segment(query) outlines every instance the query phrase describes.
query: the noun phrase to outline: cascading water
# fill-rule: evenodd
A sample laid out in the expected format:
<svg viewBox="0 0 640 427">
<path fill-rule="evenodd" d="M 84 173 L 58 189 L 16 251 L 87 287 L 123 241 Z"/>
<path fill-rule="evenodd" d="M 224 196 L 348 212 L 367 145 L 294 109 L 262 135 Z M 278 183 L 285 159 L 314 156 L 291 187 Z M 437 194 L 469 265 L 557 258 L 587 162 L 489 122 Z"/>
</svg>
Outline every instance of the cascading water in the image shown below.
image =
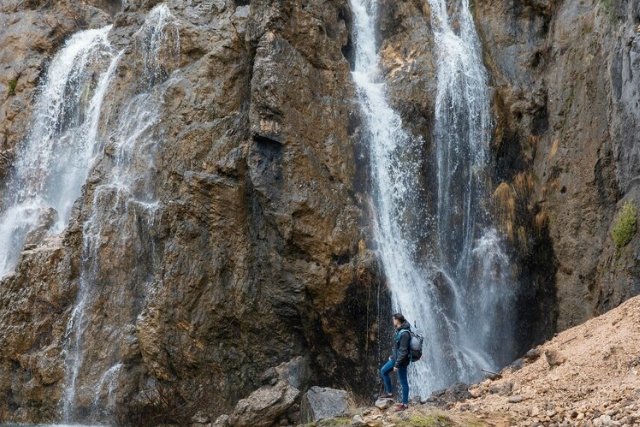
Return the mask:
<svg viewBox="0 0 640 427">
<path fill-rule="evenodd" d="M 155 198 L 154 162 L 159 140 L 157 130 L 164 91 L 159 85 L 169 77 L 167 71 L 159 59 L 165 48 L 171 56 L 179 51 L 179 34 L 173 17 L 166 5 L 160 4 L 150 11 L 142 27 L 134 36 L 136 52 L 142 54 L 143 66 L 138 81 L 141 92 L 126 101 L 116 119 L 113 132 L 108 136 L 105 151 L 110 153 L 103 162 L 110 162 L 107 173 L 95 187 L 88 217 L 83 226 L 83 248 L 77 301 L 67 327 L 65 352 L 66 386 L 63 401 L 63 416 L 66 423 L 79 419 L 98 420 L 114 408 L 118 376 L 126 367 L 121 359 L 122 335 L 115 331 L 134 322 L 135 314 L 123 309 L 109 323 L 98 328 L 108 328 L 108 334 L 113 340 L 107 349 L 99 349 L 99 354 L 88 355 L 84 343 L 85 336 L 92 325 L 92 305 L 104 302 L 105 294 L 102 288 L 102 262 L 105 252 L 130 250 L 132 241 L 140 242 L 153 226 L 160 205 Z M 110 303 L 120 307 L 132 306 L 130 294 L 109 294 Z M 153 247 L 136 247 L 136 255 L 153 258 Z M 102 372 L 97 372 L 92 364 L 96 359 L 110 367 Z M 85 396 L 81 415 L 78 411 L 78 395 Z M 147 273 L 143 272 L 140 283 L 150 280 Z M 119 237 L 105 244 L 107 237 L 112 235 Z M 84 373 L 84 381 L 80 385 L 80 375 Z M 137 275 L 132 270 L 124 274 Z M 93 396 L 89 402 L 86 396 Z"/>
<path fill-rule="evenodd" d="M 451 371 L 451 379 L 470 381 L 482 376 L 482 368 L 495 370 L 509 362 L 513 355 L 512 341 L 513 333 L 510 315 L 514 291 L 508 258 L 501 248 L 500 238 L 492 225 L 486 207 L 488 196 L 486 189 L 489 143 L 491 136 L 490 100 L 486 72 L 482 60 L 480 43 L 469 6 L 469 0 L 462 0 L 449 4 L 444 0 L 429 0 L 438 64 L 434 131 L 438 184 L 436 223 L 437 244 L 439 255 L 437 263 L 448 288 L 453 290 L 452 311 L 456 319 L 457 327 L 453 336 L 456 371 Z"/>
<path fill-rule="evenodd" d="M 511 358 L 509 313 L 511 300 L 509 260 L 500 247 L 500 238 L 492 227 L 484 206 L 487 198 L 484 184 L 488 163 L 487 148 L 491 132 L 488 89 L 477 36 L 467 0 L 461 0 L 449 9 L 445 0 L 429 0 L 438 61 L 436 107 L 433 137 L 436 148 L 430 166 L 437 168 L 437 188 L 420 189 L 419 177 L 425 173 L 417 156 L 420 141 L 409 136 L 403 128 L 401 118 L 387 103 L 384 82 L 380 74 L 376 38 L 377 0 L 351 0 L 355 26 L 356 54 L 353 77 L 358 89 L 360 106 L 364 115 L 369 146 L 375 208 L 375 241 L 391 292 L 394 308 L 400 311 L 426 335 L 426 350 L 423 360 L 412 365 L 410 376 L 413 391 L 423 395 L 458 381 L 472 381 L 482 376 L 482 369 L 497 369 Z M 436 219 L 429 221 L 423 194 L 435 189 L 437 193 Z M 420 243 L 426 239 L 438 248 L 427 256 L 420 249 Z M 456 13 L 459 29 L 454 31 L 449 10 Z"/>
<path fill-rule="evenodd" d="M 63 404 L 63 414 L 65 422 L 71 422 L 75 417 L 74 410 L 78 391 L 77 382 L 80 371 L 83 367 L 85 349 L 83 343 L 83 338 L 89 323 L 88 313 L 94 300 L 99 297 L 100 289 L 96 284 L 99 273 L 103 238 L 103 227 L 118 230 L 117 235 L 124 239 L 133 238 L 137 233 L 131 229 L 130 217 L 134 216 L 146 221 L 151 226 L 157 205 L 153 200 L 153 193 L 149 191 L 150 183 L 145 179 L 146 169 L 153 166 L 153 151 L 156 139 L 152 128 L 158 121 L 157 101 L 147 94 L 141 94 L 129 101 L 119 120 L 119 125 L 113 137 L 117 145 L 114 165 L 108 178 L 95 188 L 90 215 L 83 228 L 83 249 L 79 282 L 78 298 L 67 327 L 65 367 L 67 380 Z M 112 387 L 117 381 L 117 375 L 120 371 L 121 363 L 117 355 L 119 346 L 113 342 L 108 352 L 113 364 L 100 378 L 97 385 L 83 388 L 83 392 L 95 395 L 92 410 L 100 410 L 100 393 L 104 391 L 102 386 L 107 380 Z M 107 397 L 108 403 L 112 403 L 111 391 Z M 121 242 L 114 242 L 115 247 Z"/>
<path fill-rule="evenodd" d="M 29 242 L 30 232 L 42 227 L 47 228 L 50 234 L 57 234 L 63 231 L 68 221 L 73 203 L 80 195 L 82 186 L 99 150 L 96 138 L 103 99 L 113 76 L 116 55 L 106 38 L 111 26 L 100 29 L 83 31 L 71 37 L 51 63 L 44 82 L 40 87 L 32 121 L 33 127 L 24 143 L 19 150 L 4 194 L 0 224 L 0 278 L 14 269 L 25 244 Z"/>
</svg>

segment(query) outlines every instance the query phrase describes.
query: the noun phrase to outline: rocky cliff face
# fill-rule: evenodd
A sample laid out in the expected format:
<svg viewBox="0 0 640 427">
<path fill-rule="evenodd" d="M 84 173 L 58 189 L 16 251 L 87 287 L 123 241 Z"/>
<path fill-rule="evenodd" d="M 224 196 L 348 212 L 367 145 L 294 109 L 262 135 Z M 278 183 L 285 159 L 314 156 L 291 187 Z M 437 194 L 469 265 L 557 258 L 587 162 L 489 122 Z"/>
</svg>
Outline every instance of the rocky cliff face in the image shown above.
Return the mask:
<svg viewBox="0 0 640 427">
<path fill-rule="evenodd" d="M 114 23 L 110 38 L 123 53 L 99 128 L 106 141 L 105 153 L 92 172 L 66 232 L 59 238 L 49 238 L 24 252 L 16 273 L 2 280 L 0 341 L 5 350 L 0 358 L 0 419 L 23 421 L 58 419 L 61 402 L 72 398 L 75 418 L 102 416 L 95 408 L 143 411 L 159 392 L 179 402 L 206 401 L 212 414 L 222 412 L 261 384 L 262 371 L 299 355 L 307 356 L 314 367 L 308 379 L 363 389 L 371 382 L 378 306 L 375 264 L 360 236 L 361 211 L 353 185 L 356 171 L 353 91 L 347 58 L 349 10 L 345 1 L 311 3 L 294 2 L 170 1 L 171 18 L 152 81 L 142 79 L 147 62 L 140 37 L 145 17 L 155 2 L 127 3 L 120 14 L 110 15 L 113 3 L 81 6 L 71 3 L 3 6 L 3 76 L 3 145 L 6 173 L 16 146 L 28 129 L 30 104 L 43 69 L 65 36 L 80 29 Z M 137 180 L 146 179 L 158 205 L 152 214 L 135 200 L 119 200 L 121 193 L 106 185 L 118 165 L 118 140 L 135 108 L 127 102 L 141 92 L 160 118 L 143 130 L 154 154 L 131 163 Z M 84 319 L 79 329 L 70 328 L 69 319 L 76 319 L 82 293 Z M 67 397 L 70 374 L 75 377 L 75 393 Z M 69 373 L 69 359 L 79 360 L 77 373 Z M 98 243 L 86 242 L 95 225 Z"/>
<path fill-rule="evenodd" d="M 160 394 L 184 405 L 204 401 L 211 414 L 223 413 L 261 384 L 263 371 L 299 355 L 307 357 L 311 368 L 307 380 L 368 393 L 375 378 L 372 370 L 380 356 L 377 339 L 388 302 L 368 238 L 367 162 L 359 143 L 361 120 L 349 71 L 353 53 L 349 1 L 168 0 L 171 16 L 151 79 L 141 37 L 149 12 L 159 1 L 101 1 L 85 2 L 9 1 L 0 6 L 0 118 L 0 169 L 3 179 L 10 173 L 19 143 L 29 131 L 32 104 L 47 64 L 66 38 L 78 30 L 113 24 L 109 39 L 122 54 L 100 123 L 104 149 L 76 203 L 68 229 L 60 236 L 41 236 L 24 251 L 15 273 L 0 283 L 0 420 L 47 421 L 60 419 L 61 402 L 72 398 L 75 418 L 100 418 L 115 410 L 123 417 L 153 409 Z M 491 0 L 473 3 L 494 94 L 494 211 L 511 243 L 519 282 L 519 349 L 612 307 L 639 291 L 637 253 L 640 247 L 638 236 L 619 250 L 609 235 L 624 201 L 638 201 L 638 88 L 640 2 L 599 0 L 533 1 Z M 412 135 L 423 138 L 425 151 L 430 150 L 435 68 L 429 6 L 421 0 L 381 1 L 381 58 L 391 100 Z M 152 196 L 153 210 L 135 198 L 122 199 L 113 179 L 126 126 L 140 124 L 135 112 L 141 103 L 157 116 L 139 137 L 148 142 L 130 164 L 137 188 Z M 82 302 L 84 319 L 79 328 L 69 327 Z M 71 375 L 77 385 L 72 397 L 65 396 Z M 75 374 L 68 366 L 79 359 Z"/>
<path fill-rule="evenodd" d="M 495 85 L 495 104 L 498 127 L 496 150 L 499 177 L 511 188 L 497 188 L 496 197 L 519 208 L 505 223 L 524 253 L 531 251 L 530 261 L 534 266 L 539 259 L 554 259 L 547 264 L 557 290 L 557 328 L 564 329 L 618 305 L 623 300 L 638 293 L 637 255 L 638 241 L 636 236 L 628 246 L 618 249 L 610 235 L 623 203 L 629 199 L 637 204 L 636 175 L 637 105 L 638 93 L 634 79 L 639 65 L 634 53 L 640 36 L 638 32 L 640 5 L 637 1 L 531 1 L 521 2 L 489 1 L 476 3 L 477 20 L 485 43 L 486 57 Z M 531 237 L 525 232 L 518 238 L 519 228 L 548 232 L 548 241 L 544 247 L 531 243 Z"/>
</svg>

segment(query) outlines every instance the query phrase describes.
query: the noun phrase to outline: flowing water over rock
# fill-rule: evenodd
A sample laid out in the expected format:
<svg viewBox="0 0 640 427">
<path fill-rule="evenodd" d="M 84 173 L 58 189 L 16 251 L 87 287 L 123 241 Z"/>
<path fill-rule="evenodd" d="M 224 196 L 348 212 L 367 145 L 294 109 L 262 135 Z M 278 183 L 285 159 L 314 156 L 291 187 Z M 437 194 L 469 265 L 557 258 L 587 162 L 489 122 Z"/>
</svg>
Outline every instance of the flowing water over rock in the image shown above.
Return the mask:
<svg viewBox="0 0 640 427">
<path fill-rule="evenodd" d="M 143 73 L 139 78 L 143 92 L 128 99 L 115 120 L 114 129 L 107 138 L 109 142 L 105 144 L 105 155 L 100 165 L 106 172 L 93 190 L 90 212 L 83 226 L 83 245 L 77 301 L 67 327 L 65 355 L 66 383 L 63 404 L 63 416 L 66 423 L 79 419 L 100 420 L 114 409 L 118 375 L 123 371 L 122 352 L 125 345 L 123 327 L 134 322 L 135 314 L 123 309 L 98 327 L 111 331 L 109 344 L 103 348 L 84 348 L 84 336 L 92 326 L 92 305 L 104 302 L 104 297 L 118 300 L 108 302 L 121 307 L 131 306 L 127 301 L 140 299 L 125 293 L 106 294 L 101 287 L 108 285 L 101 275 L 106 256 L 113 251 L 125 252 L 135 245 L 135 256 L 151 262 L 140 263 L 146 266 L 145 272 L 123 271 L 119 274 L 142 276 L 138 282 L 143 290 L 131 290 L 138 293 L 137 297 L 145 297 L 153 264 L 154 243 L 148 237 L 159 210 L 159 204 L 155 199 L 154 160 L 160 138 L 157 126 L 164 93 L 160 84 L 168 78 L 168 72 L 157 58 L 165 47 L 175 53 L 179 48 L 177 28 L 167 7 L 161 4 L 151 11 L 141 29 L 135 34 L 136 48 L 143 58 Z M 103 372 L 96 372 L 92 364 L 96 357 L 112 367 Z M 81 372 L 85 380 L 80 385 Z M 77 403 L 82 395 L 82 404 Z"/>
<path fill-rule="evenodd" d="M 96 30 L 83 31 L 73 36 L 55 57 L 40 88 L 32 123 L 33 127 L 19 152 L 9 181 L 5 190 L 0 221 L 0 278 L 13 271 L 25 244 L 36 244 L 48 233 L 56 234 L 62 232 L 68 222 L 73 203 L 78 198 L 99 148 L 97 134 L 102 103 L 113 74 L 116 54 L 106 38 L 111 26 Z"/>
<path fill-rule="evenodd" d="M 508 258 L 500 248 L 500 237 L 492 227 L 484 205 L 488 198 L 485 185 L 488 162 L 487 152 L 491 129 L 487 80 L 481 59 L 478 41 L 468 3 L 464 0 L 451 9 L 444 0 L 430 0 L 438 59 L 435 123 L 433 134 L 436 149 L 429 164 L 437 170 L 438 182 L 428 189 L 420 188 L 418 177 L 424 173 L 417 158 L 420 141 L 403 130 L 402 121 L 386 100 L 384 83 L 380 73 L 376 40 L 377 0 L 351 0 L 355 21 L 356 55 L 354 75 L 368 131 L 376 215 L 375 239 L 395 305 L 426 337 L 426 355 L 411 370 L 411 381 L 415 391 L 424 394 L 458 381 L 470 381 L 480 377 L 483 369 L 497 369 L 512 357 L 511 343 L 512 329 L 509 316 L 512 293 Z M 435 221 L 429 220 L 421 194 L 437 191 L 437 211 Z M 419 247 L 423 238 L 436 246 L 436 250 L 425 256 Z M 451 12 L 455 14 L 457 30 L 453 28 Z"/>
</svg>

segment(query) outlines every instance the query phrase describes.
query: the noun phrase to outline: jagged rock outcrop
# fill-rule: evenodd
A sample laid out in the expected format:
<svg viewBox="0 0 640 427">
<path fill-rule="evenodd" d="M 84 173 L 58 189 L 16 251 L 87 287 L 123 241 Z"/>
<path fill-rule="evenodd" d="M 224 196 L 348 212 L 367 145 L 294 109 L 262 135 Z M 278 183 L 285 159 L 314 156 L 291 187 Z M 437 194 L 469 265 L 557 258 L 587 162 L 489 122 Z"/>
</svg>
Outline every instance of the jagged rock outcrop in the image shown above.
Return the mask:
<svg viewBox="0 0 640 427">
<path fill-rule="evenodd" d="M 148 63 L 141 38 L 146 13 L 158 2 L 127 2 L 126 10 L 111 16 L 113 2 L 98 3 L 100 20 L 73 20 L 62 12 L 94 11 L 93 7 L 43 4 L 3 6 L 5 20 L 30 19 L 38 38 L 23 31 L 27 23 L 13 29 L 28 41 L 14 40 L 15 62 L 31 71 L 20 71 L 15 97 L 7 95 L 7 73 L 3 111 L 20 111 L 20 117 L 2 122 L 10 141 L 2 145 L 12 149 L 24 134 L 29 118 L 28 104 L 44 65 L 67 34 L 79 29 L 113 23 L 110 39 L 123 53 L 109 94 L 99 132 L 110 138 L 90 177 L 64 236 L 25 252 L 15 274 L 4 279 L 0 287 L 0 344 L 6 349 L 0 357 L 0 419 L 31 422 L 56 420 L 69 382 L 69 323 L 84 288 L 81 358 L 77 369 L 74 418 L 99 418 L 115 407 L 126 420 L 157 406 L 152 400 L 169 395 L 176 402 L 207 401 L 212 415 L 226 412 L 260 385 L 260 372 L 301 354 L 310 359 L 310 379 L 364 389 L 373 380 L 376 301 L 374 295 L 376 267 L 360 239 L 361 211 L 353 189 L 356 170 L 354 132 L 349 117 L 356 115 L 348 61 L 342 52 L 349 42 L 347 2 L 238 2 L 230 1 L 169 2 L 176 26 L 168 31 L 151 79 L 140 80 Z M 154 195 L 158 208 L 152 212 L 136 201 L 122 203 L 116 190 L 103 186 L 118 163 L 117 137 L 131 97 L 146 92 L 159 117 L 144 133 L 153 137 L 151 164 L 139 161 L 132 166 L 150 184 L 143 187 Z M 98 224 L 100 242 L 87 265 L 87 224 Z M 53 20 L 56 31 L 52 33 L 44 18 Z M 90 285 L 80 282 L 90 273 Z"/>
</svg>

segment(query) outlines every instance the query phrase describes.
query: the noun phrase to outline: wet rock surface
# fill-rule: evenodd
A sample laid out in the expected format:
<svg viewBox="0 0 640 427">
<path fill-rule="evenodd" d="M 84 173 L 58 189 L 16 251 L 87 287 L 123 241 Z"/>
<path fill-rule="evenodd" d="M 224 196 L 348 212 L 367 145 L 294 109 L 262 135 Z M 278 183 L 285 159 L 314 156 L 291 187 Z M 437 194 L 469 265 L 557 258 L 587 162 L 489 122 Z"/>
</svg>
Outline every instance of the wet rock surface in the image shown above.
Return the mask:
<svg viewBox="0 0 640 427">
<path fill-rule="evenodd" d="M 638 2 L 564 1 L 526 1 L 515 5 L 508 1 L 495 0 L 476 3 L 476 17 L 495 91 L 497 172 L 505 187 L 496 190 L 498 208 L 503 218 L 503 226 L 526 261 L 521 269 L 531 286 L 521 294 L 521 301 L 530 301 L 531 307 L 547 304 L 546 314 L 525 313 L 525 322 L 548 336 L 556 323 L 559 330 L 576 325 L 595 315 L 606 311 L 639 292 L 636 255 L 639 242 L 636 235 L 626 247 L 617 248 L 610 234 L 620 208 L 627 199 L 638 204 L 633 157 L 636 149 L 637 91 L 628 86 L 638 70 L 634 52 L 637 41 Z M 514 196 L 504 197 L 504 188 L 510 188 Z"/>
<path fill-rule="evenodd" d="M 349 1 L 166 1 L 177 23 L 162 50 L 152 79 L 141 78 L 147 65 L 139 40 L 146 13 L 159 1 L 7 1 L 0 4 L 0 176 L 4 181 L 21 142 L 28 132 L 31 109 L 47 63 L 70 35 L 79 30 L 113 24 L 109 39 L 123 54 L 100 126 L 105 154 L 97 162 L 74 209 L 70 226 L 60 237 L 47 235 L 53 213 L 47 213 L 29 240 L 16 271 L 0 283 L 0 421 L 40 422 L 58 420 L 68 374 L 65 364 L 68 324 L 77 302 L 84 265 L 84 227 L 98 209 L 101 229 L 84 334 L 84 359 L 78 373 L 78 416 L 94 420 L 113 416 L 116 407 L 123 418 L 156 407 L 149 397 L 161 392 L 190 408 L 207 401 L 206 419 L 217 425 L 293 422 L 299 398 L 310 384 L 320 383 L 368 394 L 376 377 L 377 333 L 387 304 L 367 235 L 366 162 L 358 145 L 360 120 L 349 70 L 354 58 Z M 637 256 L 640 240 L 635 234 L 628 245 L 617 248 L 609 235 L 624 202 L 640 203 L 638 149 L 639 1 L 602 2 L 595 0 L 554 2 L 490 0 L 473 3 L 493 90 L 495 210 L 503 232 L 509 237 L 522 287 L 518 296 L 520 349 L 614 307 L 640 291 Z M 425 154 L 431 149 L 435 62 L 428 2 L 382 1 L 380 55 L 389 98 Z M 147 92 L 158 101 L 152 162 L 138 162 L 133 169 L 150 182 L 157 207 L 152 216 L 143 204 L 117 205 L 117 193 L 100 190 L 118 161 L 113 131 L 132 96 Z M 576 404 L 571 410 L 546 403 L 526 408 L 526 416 L 540 423 L 634 424 L 638 420 L 635 389 L 624 389 L 618 402 Z M 525 405 L 532 399 L 517 382 L 448 391 L 441 396 L 444 407 L 464 398 L 488 395 L 502 406 Z M 566 361 L 550 352 L 529 352 L 514 369 L 525 374 L 531 365 L 560 372 L 572 366 L 570 352 Z M 616 346 L 604 348 L 603 360 L 618 360 L 621 354 Z M 383 422 L 370 413 L 353 422 Z M 622 357 L 630 372 L 638 365 Z M 590 385 L 578 389 L 582 400 Z"/>
<path fill-rule="evenodd" d="M 145 62 L 143 19 L 156 2 L 129 2 L 122 12 L 114 2 L 99 2 L 94 6 L 16 2 L 5 6 L 0 19 L 18 23 L 3 26 L 4 89 L 0 114 L 16 113 L 0 123 L 7 161 L 28 128 L 29 104 L 47 62 L 67 36 L 80 29 L 113 23 L 109 40 L 124 53 L 107 96 L 99 132 L 106 137 L 105 156 L 99 159 L 73 212 L 70 227 L 55 244 L 34 235 L 34 247 L 25 252 L 15 274 L 4 279 L 0 288 L 0 344 L 7 349 L 0 357 L 0 420 L 40 422 L 60 419 L 60 406 L 68 379 L 67 332 L 84 273 L 91 271 L 82 344 L 82 358 L 77 375 L 74 417 L 92 419 L 117 416 L 131 419 L 149 413 L 163 395 L 187 409 L 207 400 L 210 419 L 222 413 L 231 414 L 237 402 L 261 387 L 261 372 L 300 355 L 308 362 L 280 374 L 289 379 L 285 387 L 280 379 L 260 392 L 264 403 L 273 397 L 286 408 L 310 379 L 347 386 L 345 378 L 360 378 L 348 385 L 364 390 L 375 380 L 373 356 L 375 345 L 375 298 L 377 269 L 362 238 L 358 223 L 363 219 L 354 191 L 355 141 L 349 118 L 355 110 L 348 60 L 342 53 L 349 40 L 347 1 L 236 4 L 232 1 L 210 2 L 168 1 L 174 21 L 162 34 L 166 38 L 155 63 Z M 133 198 L 121 206 L 122 196 L 105 186 L 117 163 L 119 129 L 132 95 L 147 94 L 160 118 L 143 136 L 152 135 L 152 158 L 131 163 L 141 185 L 155 198 L 153 211 Z M 98 222 L 101 241 L 90 264 L 86 264 L 86 224 Z M 246 414 L 260 411 L 250 403 L 232 416 L 251 426 Z M 14 94 L 6 87 L 19 74 Z M 9 67 L 32 67 L 11 71 Z"/>
</svg>

